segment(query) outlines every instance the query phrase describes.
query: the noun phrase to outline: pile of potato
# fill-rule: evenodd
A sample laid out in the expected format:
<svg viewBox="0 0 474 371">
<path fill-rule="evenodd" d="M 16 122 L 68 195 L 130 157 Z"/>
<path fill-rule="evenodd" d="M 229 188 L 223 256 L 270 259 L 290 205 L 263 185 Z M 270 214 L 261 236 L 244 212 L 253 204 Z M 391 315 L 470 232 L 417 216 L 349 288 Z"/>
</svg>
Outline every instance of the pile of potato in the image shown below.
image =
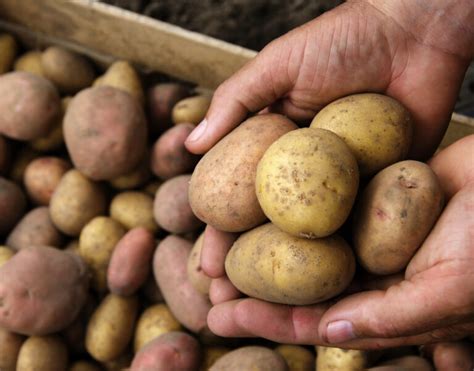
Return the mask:
<svg viewBox="0 0 474 371">
<path fill-rule="evenodd" d="M 388 274 L 402 271 L 432 227 L 444 204 L 439 182 L 426 164 L 405 160 L 411 141 L 411 120 L 407 111 L 393 99 L 372 93 L 346 97 L 327 106 L 315 118 L 310 128 L 300 128 L 282 115 L 264 114 L 249 118 L 201 158 L 186 151 L 183 142 L 208 109 L 211 97 L 180 83 L 170 82 L 147 85 L 127 61 L 116 61 L 103 72 L 84 56 L 56 46 L 20 53 L 20 47 L 12 36 L 0 33 L 0 256 L 0 370 L 205 370 L 315 370 L 361 370 L 373 363 L 379 354 L 318 347 L 316 362 L 314 347 L 277 344 L 260 340 L 221 339 L 210 332 L 205 321 L 211 305 L 208 294 L 211 280 L 201 271 L 200 258 L 205 223 L 228 232 L 242 232 L 226 258 L 226 271 L 233 284 L 246 295 L 278 303 L 303 305 L 321 302 L 342 293 L 352 280 L 357 260 L 369 273 Z M 432 367 L 407 348 L 397 354 L 413 359 L 392 362 L 419 362 L 418 370 Z"/>
</svg>

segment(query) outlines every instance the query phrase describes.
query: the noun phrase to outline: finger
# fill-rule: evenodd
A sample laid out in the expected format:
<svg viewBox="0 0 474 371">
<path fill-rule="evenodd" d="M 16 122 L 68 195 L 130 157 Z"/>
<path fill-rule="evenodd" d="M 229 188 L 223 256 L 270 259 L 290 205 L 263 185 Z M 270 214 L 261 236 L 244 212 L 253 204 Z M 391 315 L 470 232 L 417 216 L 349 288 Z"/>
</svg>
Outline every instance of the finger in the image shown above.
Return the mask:
<svg viewBox="0 0 474 371">
<path fill-rule="evenodd" d="M 225 302 L 237 299 L 237 298 L 241 297 L 241 294 L 235 287 L 227 277 L 220 277 L 211 281 L 211 284 L 209 294 L 210 299 L 213 305 L 216 305 Z"/>
<path fill-rule="evenodd" d="M 205 274 L 212 278 L 218 278 L 225 275 L 225 258 L 234 241 L 237 237 L 237 235 L 232 233 L 222 232 L 217 230 L 208 224 L 206 227 L 201 255 L 201 266 Z"/>
<path fill-rule="evenodd" d="M 314 118 L 314 117 L 321 107 L 315 107 L 314 104 L 309 108 L 306 109 L 299 107 L 292 103 L 291 99 L 287 98 L 277 100 L 270 108 L 271 113 L 278 113 L 287 116 L 296 121 L 300 122 L 304 121 L 308 122 L 310 120 Z"/>
<path fill-rule="evenodd" d="M 219 336 L 226 337 L 253 337 L 252 333 L 247 331 L 239 326 L 235 320 L 234 311 L 237 304 L 241 301 L 247 299 L 241 299 L 223 303 L 216 306 L 212 307 L 208 314 L 207 321 L 209 329 L 215 334 Z"/>
<path fill-rule="evenodd" d="M 472 343 L 459 341 L 460 342 L 442 342 L 429 345 L 424 348 L 424 352 L 430 356 L 433 360 L 436 370 L 445 371 L 453 371 L 474 370 L 474 346 Z"/>
</svg>

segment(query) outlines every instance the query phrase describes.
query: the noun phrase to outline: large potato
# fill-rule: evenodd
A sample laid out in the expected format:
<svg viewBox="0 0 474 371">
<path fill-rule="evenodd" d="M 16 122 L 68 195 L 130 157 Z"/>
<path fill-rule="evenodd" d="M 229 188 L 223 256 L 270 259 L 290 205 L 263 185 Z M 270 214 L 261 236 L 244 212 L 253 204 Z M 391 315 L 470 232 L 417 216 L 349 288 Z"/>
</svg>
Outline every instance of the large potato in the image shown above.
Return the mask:
<svg viewBox="0 0 474 371">
<path fill-rule="evenodd" d="M 181 234 L 195 231 L 201 227 L 203 223 L 195 216 L 189 204 L 188 196 L 189 184 L 191 177 L 190 175 L 181 175 L 168 180 L 161 185 L 156 194 L 154 201 L 154 217 L 159 226 L 172 233 Z"/>
<path fill-rule="evenodd" d="M 29 51 L 17 58 L 14 65 L 14 71 L 20 71 L 27 72 L 43 77 L 45 77 L 41 61 L 42 52 L 33 50 L 34 51 Z"/>
<path fill-rule="evenodd" d="M 297 237 L 313 238 L 324 237 L 333 233 L 345 222 L 352 208 L 358 190 L 359 176 L 356 160 L 345 143 L 334 134 L 327 130 L 304 128 L 286 134 L 273 143 L 265 153 L 258 165 L 256 177 L 256 192 L 258 200 L 264 212 L 271 221 L 282 230 Z"/>
<path fill-rule="evenodd" d="M 106 205 L 105 193 L 100 185 L 88 179 L 78 171 L 74 169 L 67 172 L 61 179 L 50 201 L 50 212 L 51 218 L 56 227 L 66 234 L 73 236 L 78 236 L 85 225 L 96 216 L 105 213 Z"/>
<path fill-rule="evenodd" d="M 0 133 L 13 139 L 22 140 L 31 140 L 46 134 L 52 127 L 60 112 L 61 105 L 59 96 L 53 85 L 47 80 L 41 77 L 25 72 L 11 72 L 0 76 L 0 110 Z"/>
<path fill-rule="evenodd" d="M 25 340 L 23 336 L 7 331 L 6 329 L 0 328 L 0 370 L 5 371 L 16 371 L 16 365 L 19 352 L 22 345 Z"/>
<path fill-rule="evenodd" d="M 311 124 L 311 128 L 320 128 L 332 131 L 344 140 L 356 157 L 361 175 L 365 176 L 370 175 L 396 162 L 404 159 L 407 155 L 411 144 L 413 127 L 411 115 L 406 108 L 393 98 L 378 94 L 367 93 L 348 96 L 337 100 L 326 106 L 316 115 Z"/>
<path fill-rule="evenodd" d="M 16 370 L 19 371 L 66 371 L 68 364 L 68 352 L 66 347 L 62 341 L 58 336 L 34 336 L 27 339 L 23 344 L 20 350 Z"/>
<path fill-rule="evenodd" d="M 357 206 L 354 218 L 353 241 L 355 250 L 361 265 L 371 273 L 380 274 L 392 274 L 404 269 L 431 230 L 442 210 L 444 197 L 438 178 L 428 165 L 420 162 L 407 160 L 397 163 L 386 168 L 377 174 L 367 186 Z"/>
<path fill-rule="evenodd" d="M 353 277 L 355 270 L 355 260 L 351 248 L 343 239 L 335 235 L 324 238 L 311 240 L 295 237 L 283 232 L 272 224 L 268 223 L 243 234 L 235 241 L 225 260 L 225 269 L 228 276 L 237 289 L 249 296 L 272 302 L 294 305 L 305 305 L 312 304 L 326 300 L 339 294 L 348 286 Z"/>
<path fill-rule="evenodd" d="M 88 352 L 97 360 L 103 362 L 113 360 L 122 354 L 133 335 L 133 331 L 138 308 L 138 300 L 136 296 L 128 297 L 121 297 L 110 293 L 101 303 L 92 316 L 88 325 L 86 336 L 86 347 Z"/>
<path fill-rule="evenodd" d="M 152 233 L 154 233 L 158 230 L 158 226 L 155 221 L 153 213 L 153 199 L 147 194 L 143 192 L 133 191 L 123 192 L 116 195 L 113 199 L 110 206 L 110 213 L 111 217 L 119 222 L 128 229 L 140 227 L 144 227 Z"/>
<path fill-rule="evenodd" d="M 194 97 L 185 98 L 181 100 L 175 104 L 172 110 L 172 119 L 175 124 L 186 123 L 190 123 L 197 126 L 200 122 L 204 119 L 211 102 L 211 97 L 203 95 L 193 96 Z"/>
<path fill-rule="evenodd" d="M 321 371 L 343 370 L 348 371 L 362 371 L 366 369 L 367 363 L 367 356 L 366 352 L 358 350 L 343 349 L 331 347 L 318 346 L 316 347 L 317 353 L 316 366 L 316 370 Z"/>
<path fill-rule="evenodd" d="M 15 57 L 17 53 L 18 46 L 15 40 L 11 35 L 7 34 L 0 34 L 0 75 L 10 71 Z"/>
<path fill-rule="evenodd" d="M 142 158 L 146 149 L 147 129 L 143 110 L 134 98 L 121 90 L 106 86 L 102 86 L 83 90 L 73 98 L 67 110 L 64 120 L 63 126 L 65 142 L 72 161 L 76 168 L 88 177 L 94 180 L 109 180 L 125 174 L 133 170 Z"/>
<path fill-rule="evenodd" d="M 64 238 L 52 222 L 49 213 L 49 209 L 46 207 L 40 207 L 33 209 L 24 216 L 10 233 L 6 241 L 8 246 L 14 249 L 19 250 L 31 247 L 32 246 L 46 246 L 61 247 L 64 242 Z"/>
<path fill-rule="evenodd" d="M 32 335 L 43 335 L 64 329 L 76 318 L 87 299 L 88 281 L 88 276 L 86 268 L 81 259 L 75 256 L 51 247 L 29 247 L 18 252 L 4 265 L 0 269 L 0 304 L 0 326 L 17 333 Z"/>
<path fill-rule="evenodd" d="M 263 114 L 251 118 L 247 120 L 216 144 L 200 161 L 196 167 L 192 176 L 189 188 L 189 202 L 194 212 L 198 218 L 218 229 L 223 231 L 236 232 L 248 230 L 264 222 L 266 218 L 258 203 L 255 192 L 255 181 L 257 165 L 267 148 L 282 135 L 298 127 L 283 116 L 274 114 Z"/>
<path fill-rule="evenodd" d="M 200 259 L 201 261 L 201 254 L 204 238 L 204 233 L 202 233 L 196 241 L 192 249 L 188 259 L 187 268 L 188 278 L 191 283 L 196 290 L 203 294 L 209 294 L 210 285 L 212 280 L 209 276 L 206 275 L 202 269 Z"/>
<path fill-rule="evenodd" d="M 26 199 L 21 189 L 14 183 L 0 176 L 0 216 L 1 214 L 0 223 L 0 235 L 8 233 L 21 217 L 23 214 L 26 207 Z"/>
<path fill-rule="evenodd" d="M 10 166 L 11 158 L 11 152 L 12 147 L 9 141 L 5 138 L 0 135 L 0 175 L 6 174 Z"/>
<path fill-rule="evenodd" d="M 194 289 L 187 276 L 187 262 L 192 246 L 191 242 L 177 236 L 170 235 L 159 244 L 154 256 L 153 268 L 156 280 L 165 300 L 174 316 L 178 319 L 179 322 L 192 331 L 197 333 L 205 329 L 207 325 L 207 315 L 211 307 L 211 304 L 208 298 Z"/>
<path fill-rule="evenodd" d="M 295 345 L 280 345 L 274 349 L 278 353 L 283 357 L 288 365 L 290 371 L 315 371 L 315 357 L 313 353 L 307 349 L 301 346 Z"/>
<path fill-rule="evenodd" d="M 218 359 L 210 369 L 210 371 L 233 371 L 248 370 L 271 371 L 287 371 L 288 367 L 283 357 L 276 352 L 268 348 L 260 346 L 245 346 L 228 353 Z"/>
<path fill-rule="evenodd" d="M 15 255 L 15 251 L 10 248 L 9 247 L 0 245 L 0 268 Z"/>
<path fill-rule="evenodd" d="M 126 92 L 137 99 L 140 104 L 144 104 L 144 93 L 140 78 L 134 68 L 126 61 L 116 61 L 107 70 L 105 74 L 101 77 L 100 82 L 96 85 L 101 86 L 109 86 Z"/>
</svg>

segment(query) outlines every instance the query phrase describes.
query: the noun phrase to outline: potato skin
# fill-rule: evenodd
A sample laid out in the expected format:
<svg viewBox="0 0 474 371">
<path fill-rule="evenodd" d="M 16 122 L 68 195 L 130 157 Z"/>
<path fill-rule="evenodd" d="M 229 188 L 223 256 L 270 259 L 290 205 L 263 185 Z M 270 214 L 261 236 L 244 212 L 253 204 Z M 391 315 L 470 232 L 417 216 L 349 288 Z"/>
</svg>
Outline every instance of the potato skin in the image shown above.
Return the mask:
<svg viewBox="0 0 474 371">
<path fill-rule="evenodd" d="M 313 353 L 307 349 L 301 346 L 295 345 L 284 345 L 282 344 L 275 348 L 275 351 L 281 355 L 285 360 L 288 365 L 289 371 L 315 371 L 315 357 Z"/>
<path fill-rule="evenodd" d="M 282 135 L 296 129 L 296 125 L 283 116 L 274 114 L 262 114 L 248 119 L 220 141 L 204 155 L 194 170 L 189 187 L 189 200 L 195 216 L 219 230 L 231 232 L 241 232 L 252 228 L 264 222 L 266 218 L 258 203 L 255 191 L 255 180 L 258 163 L 269 146 Z"/>
<path fill-rule="evenodd" d="M 198 333 L 207 327 L 207 315 L 211 307 L 209 299 L 194 289 L 187 276 L 187 260 L 191 250 L 192 246 L 191 242 L 177 236 L 169 235 L 159 244 L 154 256 L 153 266 L 155 278 L 166 302 L 173 314 L 178 320 L 182 324 L 191 331 Z M 193 308 L 192 312 L 188 308 Z"/>
<path fill-rule="evenodd" d="M 168 179 L 183 174 L 191 172 L 199 160 L 199 156 L 193 154 L 188 151 L 184 144 L 187 137 L 193 130 L 195 126 L 191 124 L 183 123 L 172 128 L 163 133 L 155 143 L 152 152 L 151 165 L 153 173 L 157 176 L 163 179 Z"/>
<path fill-rule="evenodd" d="M 197 126 L 200 122 L 204 119 L 211 102 L 211 97 L 203 95 L 196 96 L 185 98 L 181 100 L 175 104 L 172 110 L 172 120 L 175 124 L 186 123 L 190 123 Z"/>
<path fill-rule="evenodd" d="M 38 207 L 27 213 L 16 225 L 7 238 L 7 245 L 16 250 L 20 250 L 34 246 L 46 246 L 61 247 L 64 242 L 64 238 L 52 222 L 49 213 L 49 209 L 46 207 Z"/>
<path fill-rule="evenodd" d="M 71 236 L 78 236 L 85 225 L 96 216 L 106 213 L 106 200 L 102 187 L 98 184 L 88 179 L 77 170 L 73 169 L 65 173 L 57 187 L 50 201 L 50 212 L 51 218 L 56 227 L 64 233 Z"/>
<path fill-rule="evenodd" d="M 42 77 L 46 77 L 45 76 L 41 62 L 42 52 L 34 50 L 33 51 L 29 51 L 23 54 L 16 59 L 14 66 L 14 71 L 19 71 L 28 72 Z"/>
<path fill-rule="evenodd" d="M 18 47 L 16 41 L 12 35 L 6 34 L 0 34 L 0 75 L 10 71 L 15 57 L 17 53 Z"/>
<path fill-rule="evenodd" d="M 329 236 L 342 226 L 348 217 L 354 203 L 358 189 L 359 175 L 356 161 L 350 150 L 343 141 L 330 131 L 319 129 L 302 128 L 286 134 L 281 137 L 268 148 L 258 165 L 256 179 L 256 192 L 259 203 L 267 217 L 282 230 L 297 237 L 314 238 Z"/>
<path fill-rule="evenodd" d="M 20 140 L 32 140 L 46 134 L 52 127 L 57 117 L 60 113 L 60 99 L 58 94 L 53 85 L 47 80 L 41 77 L 25 72 L 11 72 L 0 76 L 0 110 L 2 114 L 0 118 L 0 133 L 10 138 Z"/>
<path fill-rule="evenodd" d="M 144 102 L 144 93 L 140 78 L 135 70 L 129 62 L 125 61 L 116 61 L 109 67 L 96 86 L 109 86 L 126 92 L 136 99 L 142 106 Z"/>
<path fill-rule="evenodd" d="M 142 227 L 132 229 L 123 236 L 116 245 L 112 253 L 107 272 L 107 281 L 109 289 L 112 293 L 125 296 L 134 294 L 145 282 L 150 273 L 152 257 L 156 246 L 153 236 L 148 230 Z"/>
<path fill-rule="evenodd" d="M 27 339 L 23 344 L 20 350 L 17 365 L 17 371 L 45 370 L 66 371 L 68 364 L 68 352 L 66 347 L 58 336 L 34 336 Z"/>
<path fill-rule="evenodd" d="M 203 294 L 208 295 L 212 279 L 203 272 L 200 262 L 201 256 L 202 247 L 204 239 L 204 234 L 203 232 L 195 242 L 188 259 L 187 268 L 188 278 L 191 283 L 196 290 Z"/>
<path fill-rule="evenodd" d="M 147 194 L 143 192 L 133 191 L 118 193 L 113 199 L 110 206 L 110 213 L 111 217 L 119 222 L 128 229 L 139 227 L 144 227 L 152 233 L 157 232 L 158 226 L 155 221 L 153 213 L 153 199 Z"/>
<path fill-rule="evenodd" d="M 444 197 L 438 178 L 428 165 L 421 162 L 408 160 L 397 163 L 386 168 L 380 172 L 373 178 L 364 191 L 356 208 L 354 219 L 353 238 L 354 248 L 359 261 L 364 268 L 373 274 L 392 274 L 403 270 L 421 245 L 434 225 L 442 210 L 444 203 Z"/>
<path fill-rule="evenodd" d="M 106 86 L 84 89 L 72 99 L 65 116 L 63 126 L 65 142 L 72 161 L 76 168 L 92 180 L 110 180 L 132 171 L 143 157 L 146 148 L 147 130 L 143 111 L 135 99 L 122 90 Z"/>
<path fill-rule="evenodd" d="M 344 349 L 331 347 L 317 346 L 316 370 L 321 371 L 346 370 L 349 371 L 362 371 L 366 369 L 367 363 L 367 357 L 366 352 L 358 350 Z"/>
<path fill-rule="evenodd" d="M 230 352 L 219 358 L 209 370 L 212 371 L 229 371 L 250 370 L 273 371 L 287 371 L 288 367 L 283 357 L 276 352 L 268 348 L 259 346 L 245 346 Z"/>
<path fill-rule="evenodd" d="M 16 365 L 19 352 L 22 345 L 25 340 L 25 337 L 15 333 L 7 331 L 6 329 L 0 328 L 0 370 L 5 371 L 16 371 Z"/>
<path fill-rule="evenodd" d="M 394 99 L 380 94 L 366 93 L 352 95 L 339 99 L 326 106 L 316 115 L 311 124 L 311 128 L 320 128 L 332 131 L 344 140 L 356 157 L 361 175 L 366 176 L 373 174 L 390 165 L 405 158 L 410 148 L 413 134 L 413 125 L 411 116 L 407 109 Z"/>
<path fill-rule="evenodd" d="M 2 217 L 0 221 L 0 235 L 8 233 L 22 216 L 26 207 L 26 199 L 21 189 L 14 183 L 5 178 L 0 177 L 0 214 Z"/>
<path fill-rule="evenodd" d="M 111 361 L 118 357 L 123 353 L 133 334 L 133 330 L 138 308 L 138 300 L 136 296 L 128 297 L 123 297 L 112 294 L 108 294 L 104 299 L 92 316 L 88 325 L 86 336 L 86 349 L 95 359 L 101 362 Z"/>
<path fill-rule="evenodd" d="M 73 322 L 79 313 L 87 298 L 88 282 L 88 275 L 85 265 L 80 258 L 51 247 L 38 246 L 21 250 L 12 257 L 5 265 L 0 268 L 0 300 L 3 304 L 0 311 L 0 326 L 17 333 L 31 335 L 42 335 L 58 331 L 63 329 Z"/>
<path fill-rule="evenodd" d="M 279 230 L 275 225 L 268 223 L 243 234 L 235 241 L 225 260 L 225 270 L 232 283 L 242 292 L 252 297 L 272 302 L 293 305 L 307 305 L 323 301 L 335 296 L 343 291 L 349 284 L 353 277 L 355 270 L 355 259 L 351 249 L 343 239 L 336 235 L 312 240 L 297 238 Z"/>
</svg>

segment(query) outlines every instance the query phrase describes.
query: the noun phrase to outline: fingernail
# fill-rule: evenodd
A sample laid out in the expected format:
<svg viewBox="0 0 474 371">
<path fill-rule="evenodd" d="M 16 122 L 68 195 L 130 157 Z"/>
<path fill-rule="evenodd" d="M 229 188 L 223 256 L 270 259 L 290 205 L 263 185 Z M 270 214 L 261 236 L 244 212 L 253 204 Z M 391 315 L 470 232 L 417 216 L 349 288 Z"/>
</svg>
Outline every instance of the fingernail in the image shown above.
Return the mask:
<svg viewBox="0 0 474 371">
<path fill-rule="evenodd" d="M 340 320 L 338 321 L 330 322 L 327 326 L 326 336 L 329 343 L 340 343 L 348 341 L 356 338 L 354 332 L 352 323 L 346 320 Z"/>
<path fill-rule="evenodd" d="M 193 142 L 198 140 L 204 133 L 207 127 L 207 119 L 204 119 L 191 133 L 186 140 L 186 142 Z"/>
</svg>

